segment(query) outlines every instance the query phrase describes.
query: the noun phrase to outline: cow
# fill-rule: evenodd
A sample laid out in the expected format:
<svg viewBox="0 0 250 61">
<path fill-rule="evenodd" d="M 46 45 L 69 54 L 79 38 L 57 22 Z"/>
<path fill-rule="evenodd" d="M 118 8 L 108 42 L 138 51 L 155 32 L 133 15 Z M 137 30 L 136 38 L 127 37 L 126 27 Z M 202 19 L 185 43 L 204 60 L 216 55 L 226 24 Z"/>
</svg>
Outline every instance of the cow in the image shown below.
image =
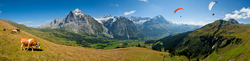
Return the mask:
<svg viewBox="0 0 250 61">
<path fill-rule="evenodd" d="M 6 31 L 7 29 L 8 28 L 4 27 L 3 31 Z"/>
<path fill-rule="evenodd" d="M 17 35 L 18 31 L 16 30 L 12 30 L 11 33 L 14 33 L 14 31 Z"/>
<path fill-rule="evenodd" d="M 15 29 L 19 32 L 20 32 L 20 29 Z"/>
<path fill-rule="evenodd" d="M 32 51 L 34 51 L 33 48 L 34 45 L 37 49 L 37 47 L 40 48 L 40 45 L 38 41 L 37 43 L 34 39 L 26 38 L 22 38 L 20 39 L 21 43 L 21 51 L 24 49 L 25 50 L 24 46 L 28 46 L 27 50 L 26 51 L 30 48 L 30 45 L 32 47 Z"/>
</svg>

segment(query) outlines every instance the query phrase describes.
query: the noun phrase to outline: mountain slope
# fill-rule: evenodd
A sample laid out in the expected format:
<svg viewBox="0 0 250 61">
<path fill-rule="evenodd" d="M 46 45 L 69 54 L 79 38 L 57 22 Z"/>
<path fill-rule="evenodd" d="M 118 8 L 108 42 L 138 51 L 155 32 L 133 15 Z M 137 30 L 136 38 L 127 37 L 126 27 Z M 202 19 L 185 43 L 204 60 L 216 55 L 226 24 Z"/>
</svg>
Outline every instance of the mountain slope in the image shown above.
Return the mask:
<svg viewBox="0 0 250 61">
<path fill-rule="evenodd" d="M 17 28 L 0 20 L 0 28 L 2 28 L 6 27 L 8 30 L 6 31 L 0 30 L 0 47 L 1 45 L 0 54 L 0 60 L 20 60 L 24 61 L 31 60 L 38 60 L 53 61 L 64 60 L 69 61 L 67 60 L 80 61 L 102 61 L 100 60 L 109 61 L 113 61 L 122 60 L 126 61 L 137 60 L 141 61 L 145 60 L 152 61 L 162 61 L 163 57 L 162 55 L 168 55 L 168 53 L 160 52 L 151 50 L 144 48 L 133 47 L 116 49 L 105 50 L 101 49 L 96 49 L 79 47 L 69 46 L 60 45 L 47 41 L 43 39 L 30 34 L 26 32 L 21 30 L 21 32 L 17 34 L 10 34 L 10 32 L 12 29 L 16 29 Z M 32 38 L 41 44 L 41 48 L 39 49 L 35 49 L 35 51 L 34 52 L 30 51 L 21 51 L 20 48 L 20 38 Z M 169 56 L 166 57 L 169 58 Z"/>
<path fill-rule="evenodd" d="M 247 53 L 249 50 L 249 35 L 248 35 L 250 32 L 249 24 L 239 24 L 236 20 L 232 19 L 228 20 L 230 21 L 226 21 L 221 19 L 206 25 L 201 28 L 191 32 L 188 32 L 170 36 L 164 38 L 156 41 L 153 43 L 155 48 L 160 48 L 169 49 L 169 47 L 173 47 L 181 54 L 185 55 L 190 58 L 197 58 L 202 59 L 207 58 L 204 60 L 213 60 L 211 61 L 218 60 L 226 60 L 237 59 L 241 59 L 243 58 L 239 56 L 250 56 L 248 55 L 244 55 L 241 53 Z M 171 37 L 175 37 L 176 38 L 171 38 Z M 246 58 L 250 58 L 248 57 L 243 57 Z"/>
</svg>

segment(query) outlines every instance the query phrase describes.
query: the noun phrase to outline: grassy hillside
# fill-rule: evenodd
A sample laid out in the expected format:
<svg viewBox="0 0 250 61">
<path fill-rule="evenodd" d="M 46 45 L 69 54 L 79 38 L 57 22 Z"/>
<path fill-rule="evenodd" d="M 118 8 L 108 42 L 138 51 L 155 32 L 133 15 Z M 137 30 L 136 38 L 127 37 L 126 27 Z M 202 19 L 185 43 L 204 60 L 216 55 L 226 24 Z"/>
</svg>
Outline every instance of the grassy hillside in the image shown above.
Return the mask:
<svg viewBox="0 0 250 61">
<path fill-rule="evenodd" d="M 249 54 L 248 55 L 245 53 L 249 53 L 249 48 L 250 46 L 249 40 L 250 34 L 249 36 L 250 30 L 250 25 L 248 24 L 238 24 L 238 22 L 231 19 L 228 21 L 226 21 L 221 19 L 209 24 L 208 24 L 197 30 L 190 32 L 183 33 L 169 36 L 159 40 L 153 41 L 150 43 L 154 43 L 153 48 L 160 49 L 164 48 L 165 49 L 169 49 L 169 47 L 172 47 L 176 49 L 177 51 L 178 52 L 174 54 L 185 55 L 189 58 L 193 59 L 197 59 L 197 58 L 201 59 L 214 61 L 215 60 L 220 60 L 218 61 L 225 60 L 249 60 Z"/>
<path fill-rule="evenodd" d="M 101 49 L 97 49 L 89 48 L 79 47 L 60 45 L 50 42 L 41 38 L 28 33 L 24 31 L 19 32 L 21 33 L 16 34 L 12 34 L 9 32 L 13 29 L 15 29 L 17 28 L 0 20 L 0 45 L 1 46 L 0 51 L 0 61 L 11 60 L 20 60 L 24 61 L 31 60 L 36 60 L 54 61 L 63 60 L 70 61 L 68 60 L 79 61 L 115 61 L 119 60 L 126 61 L 162 61 L 163 59 L 163 55 L 166 55 L 165 60 L 188 60 L 184 57 L 178 57 L 172 58 L 168 56 L 168 53 L 162 52 L 160 52 L 144 48 L 134 47 L 123 48 L 106 50 Z M 36 51 L 21 51 L 20 45 L 21 46 L 20 42 L 20 38 L 33 38 L 35 41 L 40 42 L 41 46 L 41 48 L 37 49 L 33 49 Z M 1 30 L 5 27 L 9 30 L 5 31 Z"/>
</svg>

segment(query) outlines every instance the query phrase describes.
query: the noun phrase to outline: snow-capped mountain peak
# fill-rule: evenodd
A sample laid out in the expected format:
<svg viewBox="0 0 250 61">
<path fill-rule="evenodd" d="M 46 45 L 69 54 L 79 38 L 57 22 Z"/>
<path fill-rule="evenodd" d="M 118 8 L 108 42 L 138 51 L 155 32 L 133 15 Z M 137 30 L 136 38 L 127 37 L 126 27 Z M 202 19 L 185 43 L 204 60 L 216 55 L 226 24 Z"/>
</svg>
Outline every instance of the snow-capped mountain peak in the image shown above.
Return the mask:
<svg viewBox="0 0 250 61">
<path fill-rule="evenodd" d="M 75 15 L 83 15 L 82 11 L 77 8 L 73 11 Z"/>
<path fill-rule="evenodd" d="M 107 13 L 107 14 L 104 15 L 103 18 L 112 17 L 111 15 Z"/>
<path fill-rule="evenodd" d="M 160 14 L 155 17 L 157 18 L 162 18 L 164 17 Z"/>
<path fill-rule="evenodd" d="M 109 20 L 109 19 L 113 19 L 113 23 L 114 22 L 116 21 L 115 17 L 113 17 L 109 14 L 108 13 L 106 14 L 102 17 L 97 18 L 93 18 L 96 20 L 100 23 L 103 24 L 103 22 L 105 22 Z"/>
<path fill-rule="evenodd" d="M 156 16 L 160 17 L 163 15 L 160 14 Z"/>
<path fill-rule="evenodd" d="M 74 11 L 79 12 L 77 11 L 82 11 L 80 10 L 79 10 L 77 7 Z"/>
</svg>

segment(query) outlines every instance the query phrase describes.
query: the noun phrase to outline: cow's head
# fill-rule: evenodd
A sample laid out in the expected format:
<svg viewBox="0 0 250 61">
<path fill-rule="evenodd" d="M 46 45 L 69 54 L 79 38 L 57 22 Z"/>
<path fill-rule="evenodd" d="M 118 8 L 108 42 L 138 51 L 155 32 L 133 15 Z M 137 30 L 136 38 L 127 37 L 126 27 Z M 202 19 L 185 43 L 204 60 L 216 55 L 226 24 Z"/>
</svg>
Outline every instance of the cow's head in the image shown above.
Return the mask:
<svg viewBox="0 0 250 61">
<path fill-rule="evenodd" d="M 37 47 L 40 48 L 40 43 L 38 42 L 36 46 L 37 49 Z"/>
</svg>

